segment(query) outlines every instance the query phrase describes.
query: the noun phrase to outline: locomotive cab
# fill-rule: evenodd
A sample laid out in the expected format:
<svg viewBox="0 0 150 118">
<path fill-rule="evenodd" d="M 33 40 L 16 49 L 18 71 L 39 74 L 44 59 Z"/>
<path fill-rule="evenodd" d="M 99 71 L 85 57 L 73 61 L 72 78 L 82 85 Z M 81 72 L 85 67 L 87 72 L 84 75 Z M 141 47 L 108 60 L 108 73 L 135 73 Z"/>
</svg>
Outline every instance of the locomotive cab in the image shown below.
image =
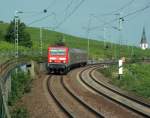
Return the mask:
<svg viewBox="0 0 150 118">
<path fill-rule="evenodd" d="M 50 73 L 54 73 L 57 72 L 61 73 L 65 73 L 67 69 L 68 59 L 68 48 L 64 47 L 49 47 L 48 50 L 48 69 Z"/>
</svg>

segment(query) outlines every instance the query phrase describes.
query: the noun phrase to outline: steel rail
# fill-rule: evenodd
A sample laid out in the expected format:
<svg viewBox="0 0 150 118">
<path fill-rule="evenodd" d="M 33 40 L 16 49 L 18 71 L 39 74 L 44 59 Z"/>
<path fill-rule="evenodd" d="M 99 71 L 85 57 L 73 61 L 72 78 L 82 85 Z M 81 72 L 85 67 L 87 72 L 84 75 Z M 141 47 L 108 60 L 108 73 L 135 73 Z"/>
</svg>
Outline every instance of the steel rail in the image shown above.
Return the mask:
<svg viewBox="0 0 150 118">
<path fill-rule="evenodd" d="M 116 100 L 111 97 L 100 91 L 94 87 L 92 86 L 83 79 L 83 75 L 84 71 L 88 70 L 90 68 L 85 68 L 87 69 L 82 70 L 79 76 L 80 76 L 82 82 L 87 86 L 99 94 L 105 97 L 106 98 L 107 98 L 125 107 L 129 109 L 134 112 L 136 112 L 136 113 L 145 117 L 150 117 L 150 115 L 148 113 L 144 113 L 135 109 L 131 107 Z M 95 68 L 91 70 L 91 71 L 95 70 Z"/>
<path fill-rule="evenodd" d="M 49 85 L 49 84 L 51 80 L 52 75 L 50 75 L 47 80 L 47 89 L 50 95 L 52 96 L 56 103 L 62 110 L 67 116 L 73 118 L 74 116 L 72 113 L 67 110 L 67 108 L 65 108 L 65 107 L 61 102 L 60 103 L 58 99 L 54 94 L 54 93 L 52 89 Z"/>
<path fill-rule="evenodd" d="M 93 75 L 93 71 L 98 70 L 96 69 L 98 68 L 94 69 L 91 71 L 90 71 L 89 75 L 93 81 L 94 81 L 100 85 L 115 93 L 120 95 L 135 102 L 144 106 L 150 108 L 150 104 L 142 101 L 138 99 L 132 97 L 126 94 L 124 94 L 120 91 L 115 89 L 111 86 L 101 81 L 96 79 Z"/>
<path fill-rule="evenodd" d="M 94 108 L 92 107 L 88 104 L 79 96 L 74 93 L 76 92 L 74 92 L 68 87 L 64 81 L 64 80 L 62 77 L 61 80 L 62 84 L 67 92 L 72 96 L 81 104 L 86 108 L 92 113 L 96 115 L 96 116 L 100 118 L 104 118 L 104 116 Z"/>
</svg>

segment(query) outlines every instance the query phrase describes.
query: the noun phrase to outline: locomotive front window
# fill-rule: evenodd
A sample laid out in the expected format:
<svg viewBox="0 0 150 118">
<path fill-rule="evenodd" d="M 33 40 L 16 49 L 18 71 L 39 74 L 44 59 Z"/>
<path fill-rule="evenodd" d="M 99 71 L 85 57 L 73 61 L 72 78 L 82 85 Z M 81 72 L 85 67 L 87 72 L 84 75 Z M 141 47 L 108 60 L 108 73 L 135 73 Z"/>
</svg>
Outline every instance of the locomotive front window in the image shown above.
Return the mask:
<svg viewBox="0 0 150 118">
<path fill-rule="evenodd" d="M 61 49 L 51 49 L 50 52 L 51 55 L 65 55 L 65 50 Z"/>
</svg>

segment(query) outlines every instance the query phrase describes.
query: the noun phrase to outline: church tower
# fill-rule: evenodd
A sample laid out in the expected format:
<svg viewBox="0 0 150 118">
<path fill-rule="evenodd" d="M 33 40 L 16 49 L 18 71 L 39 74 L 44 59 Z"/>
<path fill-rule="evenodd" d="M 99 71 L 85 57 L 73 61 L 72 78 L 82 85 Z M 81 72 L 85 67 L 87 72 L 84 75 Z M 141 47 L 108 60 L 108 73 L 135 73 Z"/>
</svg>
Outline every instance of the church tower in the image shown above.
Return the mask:
<svg viewBox="0 0 150 118">
<path fill-rule="evenodd" d="M 148 48 L 148 43 L 146 38 L 145 29 L 144 27 L 143 30 L 143 31 L 140 44 L 140 47 L 144 50 Z"/>
</svg>

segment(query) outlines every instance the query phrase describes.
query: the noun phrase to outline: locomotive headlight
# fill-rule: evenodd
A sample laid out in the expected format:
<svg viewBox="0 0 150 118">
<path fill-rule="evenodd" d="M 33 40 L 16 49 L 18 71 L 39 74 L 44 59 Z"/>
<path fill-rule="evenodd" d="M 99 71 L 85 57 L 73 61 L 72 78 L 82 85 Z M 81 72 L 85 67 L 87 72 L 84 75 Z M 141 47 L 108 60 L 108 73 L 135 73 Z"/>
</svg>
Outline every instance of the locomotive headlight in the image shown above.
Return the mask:
<svg viewBox="0 0 150 118">
<path fill-rule="evenodd" d="M 50 57 L 51 60 L 55 60 L 57 58 L 55 57 Z"/>
<path fill-rule="evenodd" d="M 61 57 L 61 58 L 58 59 L 60 60 L 64 60 L 65 62 L 66 58 Z"/>
</svg>

